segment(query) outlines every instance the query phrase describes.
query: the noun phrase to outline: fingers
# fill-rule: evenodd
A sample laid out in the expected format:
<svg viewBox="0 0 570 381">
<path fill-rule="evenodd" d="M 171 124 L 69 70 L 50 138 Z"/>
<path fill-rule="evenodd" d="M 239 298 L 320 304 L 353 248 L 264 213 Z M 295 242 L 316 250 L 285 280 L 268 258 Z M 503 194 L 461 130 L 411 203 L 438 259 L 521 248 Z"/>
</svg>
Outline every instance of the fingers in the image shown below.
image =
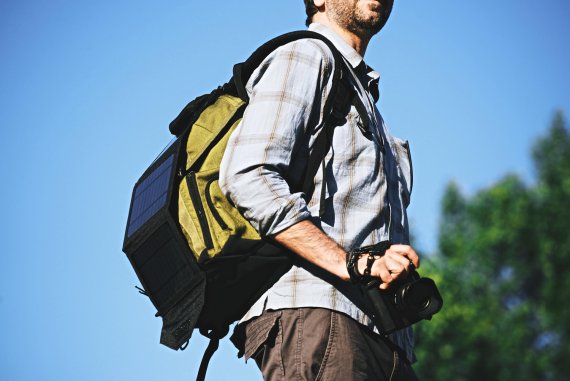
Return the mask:
<svg viewBox="0 0 570 381">
<path fill-rule="evenodd" d="M 379 289 L 384 289 L 388 288 L 389 285 L 394 279 L 391 273 L 385 267 L 381 267 L 379 270 L 380 280 L 381 278 L 382 282 L 379 287 L 381 288 Z"/>
<path fill-rule="evenodd" d="M 406 260 L 402 261 L 402 256 L 395 256 L 392 254 L 388 254 L 376 260 L 375 265 L 372 270 L 371 275 L 379 278 L 383 281 L 380 285 L 380 289 L 386 289 L 395 280 L 401 277 L 405 277 L 408 271 L 409 261 Z"/>
<path fill-rule="evenodd" d="M 416 268 L 420 268 L 420 261 L 419 257 L 415 251 L 412 247 L 408 245 L 403 245 L 398 244 L 390 246 L 386 253 L 393 253 L 401 256 L 406 258 L 413 263 Z"/>
<path fill-rule="evenodd" d="M 410 262 L 407 258 L 401 256 L 395 255 L 389 255 L 385 259 L 386 267 L 390 273 L 394 275 L 398 275 L 402 273 L 407 273 L 409 268 Z"/>
<path fill-rule="evenodd" d="M 376 260 L 372 268 L 371 275 L 375 277 L 380 278 L 382 282 L 379 287 L 381 289 L 387 289 L 393 281 L 399 278 L 406 277 L 410 268 L 410 263 L 414 265 L 417 269 L 420 265 L 419 257 L 410 245 L 392 245 L 385 253 L 382 257 Z"/>
</svg>

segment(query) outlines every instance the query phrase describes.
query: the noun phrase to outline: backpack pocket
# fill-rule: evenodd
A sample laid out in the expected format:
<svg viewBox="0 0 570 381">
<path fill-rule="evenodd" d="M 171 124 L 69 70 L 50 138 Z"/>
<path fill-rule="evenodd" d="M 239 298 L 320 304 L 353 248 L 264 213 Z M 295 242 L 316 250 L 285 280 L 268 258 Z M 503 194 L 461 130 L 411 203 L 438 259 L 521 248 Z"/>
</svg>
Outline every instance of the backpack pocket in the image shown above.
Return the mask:
<svg viewBox="0 0 570 381">
<path fill-rule="evenodd" d="M 209 171 L 189 172 L 183 179 L 179 188 L 179 219 L 181 228 L 196 259 L 201 263 L 220 254 L 237 254 L 246 252 L 256 246 L 261 239 L 258 233 L 251 225 L 227 199 L 218 186 L 218 169 Z"/>
</svg>

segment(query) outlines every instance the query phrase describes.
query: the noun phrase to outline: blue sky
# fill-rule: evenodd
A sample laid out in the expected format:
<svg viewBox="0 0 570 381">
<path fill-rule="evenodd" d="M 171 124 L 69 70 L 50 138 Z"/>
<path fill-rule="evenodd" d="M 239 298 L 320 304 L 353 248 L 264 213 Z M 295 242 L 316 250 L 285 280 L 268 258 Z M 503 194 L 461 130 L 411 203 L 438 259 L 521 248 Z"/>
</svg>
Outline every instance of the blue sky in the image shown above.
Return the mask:
<svg viewBox="0 0 570 381">
<path fill-rule="evenodd" d="M 266 39 L 287 31 L 304 28 L 304 12 L 301 1 L 228 0 L 223 2 L 124 0 L 91 2 L 55 0 L 49 1 L 0 1 L 0 86 L 2 202 L 2 252 L 0 256 L 0 380 L 120 380 L 193 379 L 206 343 L 197 333 L 186 352 L 175 352 L 158 344 L 160 325 L 151 304 L 132 287 L 138 282 L 121 249 L 132 185 L 169 140 L 168 124 L 188 101 L 229 79 L 233 63 L 241 61 Z M 372 41 L 365 58 L 382 75 L 379 107 L 393 134 L 410 140 L 415 172 L 414 192 L 409 210 L 418 247 L 425 252 L 435 252 L 440 197 L 447 182 L 455 179 L 468 195 L 495 182 L 508 171 L 520 174 L 528 182 L 534 181 L 530 153 L 533 140 L 545 132 L 555 110 L 570 111 L 570 4 L 565 0 L 483 0 L 476 2 L 443 1 L 439 2 L 398 1 L 386 29 Z M 226 341 L 211 362 L 208 380 L 260 380 L 255 367 L 237 360 L 233 348 Z"/>
</svg>

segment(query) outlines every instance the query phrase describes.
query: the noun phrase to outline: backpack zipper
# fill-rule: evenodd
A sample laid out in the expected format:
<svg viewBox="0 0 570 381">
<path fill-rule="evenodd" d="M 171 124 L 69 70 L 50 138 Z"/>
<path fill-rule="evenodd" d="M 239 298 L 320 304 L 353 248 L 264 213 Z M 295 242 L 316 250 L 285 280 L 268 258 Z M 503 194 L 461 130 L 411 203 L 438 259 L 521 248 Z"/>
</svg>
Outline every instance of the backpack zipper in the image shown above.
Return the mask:
<svg viewBox="0 0 570 381">
<path fill-rule="evenodd" d="M 205 245 L 207 249 L 211 249 L 214 247 L 212 237 L 209 228 L 207 218 L 205 212 L 204 207 L 201 200 L 196 179 L 196 173 L 192 171 L 186 175 L 187 184 L 191 200 L 196 210 L 197 216 L 199 222 L 203 237 Z"/>
<path fill-rule="evenodd" d="M 228 226 L 224 221 L 217 211 L 211 196 L 210 189 L 214 181 L 218 180 L 217 176 L 216 178 L 212 179 L 206 184 L 205 195 L 207 203 L 212 214 L 215 219 L 219 225 L 223 230 L 227 230 Z"/>
</svg>

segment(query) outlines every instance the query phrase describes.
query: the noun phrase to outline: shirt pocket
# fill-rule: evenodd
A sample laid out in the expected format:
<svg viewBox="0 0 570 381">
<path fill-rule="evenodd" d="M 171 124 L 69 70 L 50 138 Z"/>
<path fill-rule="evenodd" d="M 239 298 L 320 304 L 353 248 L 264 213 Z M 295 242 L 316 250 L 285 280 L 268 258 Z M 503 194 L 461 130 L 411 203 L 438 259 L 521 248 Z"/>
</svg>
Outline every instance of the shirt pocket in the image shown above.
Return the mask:
<svg viewBox="0 0 570 381">
<path fill-rule="evenodd" d="M 400 188 L 402 198 L 406 207 L 409 205 L 413 187 L 413 170 L 411 154 L 409 143 L 407 140 L 397 138 L 393 138 L 394 146 L 394 154 L 398 168 Z"/>
</svg>

